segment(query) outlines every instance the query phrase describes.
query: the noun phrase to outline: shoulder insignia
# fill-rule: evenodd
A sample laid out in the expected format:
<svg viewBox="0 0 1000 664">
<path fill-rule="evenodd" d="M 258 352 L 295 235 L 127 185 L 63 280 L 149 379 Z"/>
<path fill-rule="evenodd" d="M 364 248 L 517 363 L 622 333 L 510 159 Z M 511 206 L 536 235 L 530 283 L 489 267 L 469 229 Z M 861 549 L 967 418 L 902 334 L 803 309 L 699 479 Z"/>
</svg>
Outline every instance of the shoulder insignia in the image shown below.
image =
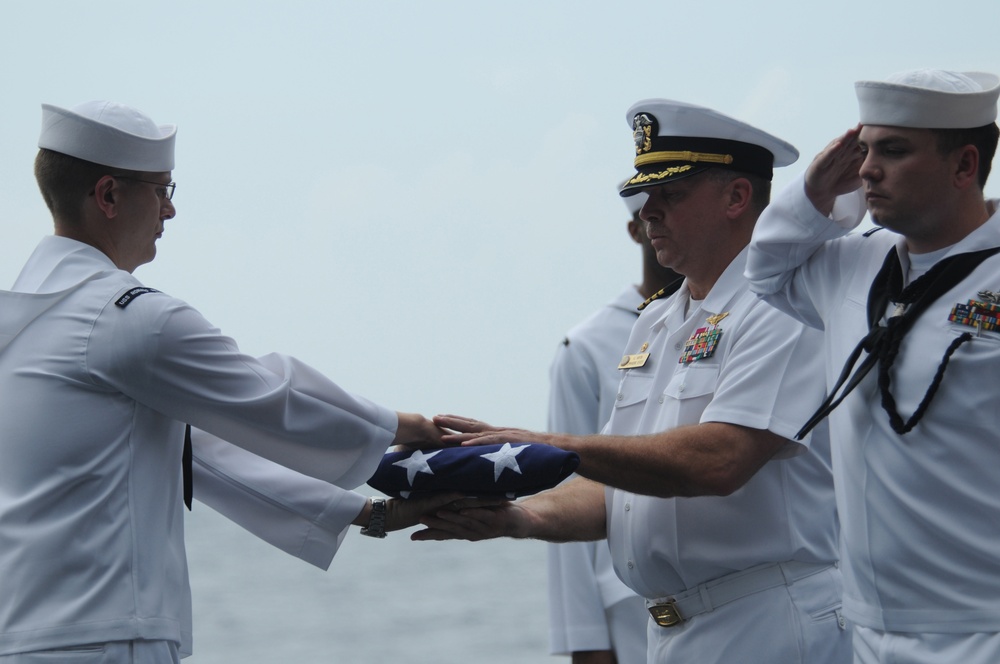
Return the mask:
<svg viewBox="0 0 1000 664">
<path fill-rule="evenodd" d="M 881 230 L 884 230 L 884 228 L 880 226 L 873 227 L 875 228 L 870 229 L 862 234 L 862 236 L 866 238 Z"/>
<path fill-rule="evenodd" d="M 649 304 L 665 295 L 666 288 L 662 288 L 644 301 L 637 308 L 638 311 L 643 311 Z"/>
<path fill-rule="evenodd" d="M 673 295 L 680 287 L 683 281 L 683 277 L 677 279 L 658 291 L 648 298 L 641 304 L 637 308 L 638 311 L 642 311 L 651 303 L 656 300 Z"/>
<path fill-rule="evenodd" d="M 148 293 L 156 293 L 161 291 L 146 287 L 137 287 L 128 291 L 115 301 L 115 305 L 121 308 L 127 307 L 133 300 L 141 295 Z"/>
</svg>

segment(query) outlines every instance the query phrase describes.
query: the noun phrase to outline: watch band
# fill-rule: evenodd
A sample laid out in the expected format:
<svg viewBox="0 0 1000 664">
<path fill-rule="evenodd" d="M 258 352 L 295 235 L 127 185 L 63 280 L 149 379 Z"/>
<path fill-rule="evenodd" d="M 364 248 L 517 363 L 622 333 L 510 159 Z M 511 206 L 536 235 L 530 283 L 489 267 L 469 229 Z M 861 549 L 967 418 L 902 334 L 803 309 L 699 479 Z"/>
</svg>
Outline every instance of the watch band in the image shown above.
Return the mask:
<svg viewBox="0 0 1000 664">
<path fill-rule="evenodd" d="M 372 507 L 368 525 L 364 527 L 360 531 L 362 535 L 379 538 L 385 538 L 387 533 L 385 532 L 387 503 L 385 498 L 377 497 L 371 497 Z"/>
</svg>

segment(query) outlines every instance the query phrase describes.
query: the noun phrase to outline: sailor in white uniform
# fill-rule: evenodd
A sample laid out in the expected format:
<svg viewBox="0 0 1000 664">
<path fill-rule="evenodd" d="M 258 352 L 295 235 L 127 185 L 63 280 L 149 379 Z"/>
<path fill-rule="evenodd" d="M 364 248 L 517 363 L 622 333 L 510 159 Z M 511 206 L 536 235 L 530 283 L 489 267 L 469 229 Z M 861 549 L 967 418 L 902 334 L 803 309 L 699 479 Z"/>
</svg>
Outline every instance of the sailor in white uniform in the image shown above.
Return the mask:
<svg viewBox="0 0 1000 664">
<path fill-rule="evenodd" d="M 348 523 L 369 524 L 377 535 L 386 528 L 384 505 L 349 492 L 372 474 L 388 445 L 413 441 L 439 442 L 441 432 L 422 416 L 398 413 L 346 392 L 305 364 L 284 355 L 250 358 L 187 303 L 143 285 L 131 272 L 153 258 L 165 221 L 173 216 L 174 126 L 160 126 L 132 108 L 109 102 L 91 102 L 69 109 L 45 105 L 35 175 L 55 223 L 55 235 L 44 237 L 9 291 L 0 292 L 0 660 L 6 664 L 46 661 L 171 663 L 191 651 L 191 605 L 184 548 L 182 470 L 187 424 L 197 428 L 191 437 L 198 461 L 190 460 L 205 499 L 271 542 L 314 564 L 327 565 Z M 296 543 L 310 519 L 315 528 Z"/>
<path fill-rule="evenodd" d="M 851 660 L 850 634 L 840 614 L 841 584 L 837 561 L 837 527 L 828 439 L 823 428 L 796 442 L 802 404 L 821 397 L 820 335 L 755 298 L 743 276 L 747 246 L 758 215 L 767 203 L 773 167 L 793 163 L 798 151 L 766 132 L 709 109 L 670 100 L 645 100 L 627 112 L 634 132 L 636 172 L 623 189 L 623 196 L 641 191 L 650 195 L 640 213 L 660 262 L 686 277 L 673 296 L 651 299 L 633 329 L 620 365 L 623 376 L 605 435 L 577 436 L 494 428 L 458 417 L 439 417 L 435 421 L 478 443 L 537 440 L 579 453 L 579 478 L 549 492 L 497 509 L 476 509 L 424 519 L 429 529 L 413 534 L 418 539 L 512 536 L 560 541 L 607 536 L 616 573 L 649 604 L 648 663 L 845 663 Z"/>
<path fill-rule="evenodd" d="M 830 144 L 764 213 L 755 232 L 746 272 L 754 289 L 772 304 L 825 331 L 825 359 L 831 399 L 809 404 L 810 426 L 829 415 L 839 511 L 842 522 L 845 615 L 854 623 L 857 663 L 994 664 L 1000 661 L 1000 487 L 997 471 L 1000 466 L 1000 383 L 994 377 L 1000 362 L 1000 226 L 996 200 L 985 200 L 983 189 L 997 145 L 997 104 L 1000 82 L 995 74 L 919 70 L 856 84 L 861 124 Z M 849 234 L 867 211 L 883 231 Z"/>
</svg>

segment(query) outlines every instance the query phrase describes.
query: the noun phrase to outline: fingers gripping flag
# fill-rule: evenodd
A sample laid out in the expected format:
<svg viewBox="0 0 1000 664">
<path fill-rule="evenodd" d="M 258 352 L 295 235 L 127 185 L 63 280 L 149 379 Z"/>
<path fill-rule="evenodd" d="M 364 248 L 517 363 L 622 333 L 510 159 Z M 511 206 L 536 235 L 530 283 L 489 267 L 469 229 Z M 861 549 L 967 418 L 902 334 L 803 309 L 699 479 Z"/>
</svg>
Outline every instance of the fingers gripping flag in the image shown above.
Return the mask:
<svg viewBox="0 0 1000 664">
<path fill-rule="evenodd" d="M 386 453 L 374 475 L 368 481 L 369 486 L 393 497 L 407 498 L 424 493 L 455 491 L 473 496 L 514 498 L 532 494 L 553 487 L 573 473 L 579 464 L 579 455 L 550 446 L 539 444 L 505 444 L 447 448 L 430 451 L 422 450 Z"/>
</svg>

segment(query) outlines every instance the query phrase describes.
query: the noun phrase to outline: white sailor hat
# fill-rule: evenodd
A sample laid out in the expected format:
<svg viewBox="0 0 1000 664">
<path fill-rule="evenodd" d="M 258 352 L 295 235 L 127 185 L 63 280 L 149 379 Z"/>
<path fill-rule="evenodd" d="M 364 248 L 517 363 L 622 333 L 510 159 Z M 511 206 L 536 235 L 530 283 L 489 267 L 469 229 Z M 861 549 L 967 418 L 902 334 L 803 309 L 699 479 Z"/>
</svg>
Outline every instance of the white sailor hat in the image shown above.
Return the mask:
<svg viewBox="0 0 1000 664">
<path fill-rule="evenodd" d="M 789 165 L 798 159 L 798 151 L 790 144 L 755 127 L 707 108 L 667 99 L 648 99 L 636 103 L 628 110 L 626 118 L 633 130 L 636 174 L 627 180 L 620 193 L 624 197 L 632 196 L 640 189 L 677 180 L 713 168 L 723 168 L 760 176 L 768 180 L 772 178 L 773 168 Z"/>
<path fill-rule="evenodd" d="M 1000 78 L 993 74 L 977 72 L 957 72 L 928 69 L 901 72 L 891 75 L 884 81 L 860 81 L 855 84 L 861 124 L 936 129 L 976 128 L 993 123 L 997 117 L 997 100 L 1000 93 Z"/>
<path fill-rule="evenodd" d="M 644 192 L 635 192 L 634 195 L 627 196 L 622 199 L 632 218 L 636 216 L 648 198 L 648 194 Z M 628 184 L 628 180 L 625 180 L 618 185 L 618 191 L 620 191 Z"/>
<path fill-rule="evenodd" d="M 102 165 L 134 171 L 161 172 L 173 170 L 176 127 L 172 125 L 158 125 L 151 119 L 133 108 L 109 101 L 90 101 L 67 110 L 48 104 L 42 104 L 42 127 L 37 147 L 50 150 Z"/>
</svg>

